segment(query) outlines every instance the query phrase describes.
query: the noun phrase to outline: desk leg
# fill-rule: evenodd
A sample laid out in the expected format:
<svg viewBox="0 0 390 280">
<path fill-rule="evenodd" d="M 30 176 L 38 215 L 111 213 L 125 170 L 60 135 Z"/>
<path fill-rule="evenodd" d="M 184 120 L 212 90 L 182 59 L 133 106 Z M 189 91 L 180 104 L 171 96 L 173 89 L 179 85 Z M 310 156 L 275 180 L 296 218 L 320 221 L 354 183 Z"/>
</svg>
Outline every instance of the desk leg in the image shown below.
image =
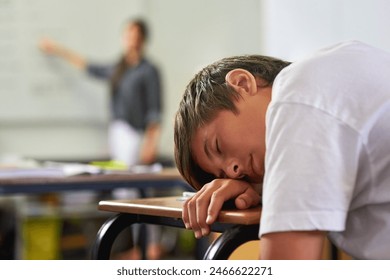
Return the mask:
<svg viewBox="0 0 390 280">
<path fill-rule="evenodd" d="M 91 253 L 91 259 L 98 260 L 98 259 L 105 260 L 110 259 L 111 248 L 118 235 L 126 228 L 136 223 L 146 223 L 164 225 L 182 228 L 184 228 L 183 222 L 178 219 L 159 217 L 153 217 L 141 215 L 120 213 L 107 220 L 102 226 L 97 234 L 97 237 Z M 215 227 L 214 229 L 218 232 L 224 232 L 210 245 L 203 258 L 205 260 L 212 260 L 210 259 L 221 260 L 228 259 L 232 252 L 241 245 L 249 241 L 258 240 L 258 233 L 259 225 L 235 226 L 227 229 L 223 224 L 221 228 Z"/>
<path fill-rule="evenodd" d="M 95 260 L 101 259 L 102 260 L 106 260 L 110 259 L 110 254 L 112 246 L 115 240 L 120 233 L 126 228 L 139 221 L 136 215 L 126 214 L 119 214 L 107 220 L 102 226 L 99 231 L 94 245 L 92 249 L 91 258 Z"/>
<path fill-rule="evenodd" d="M 123 213 L 120 213 L 108 219 L 102 226 L 98 232 L 91 254 L 91 259 L 98 260 L 96 259 L 106 260 L 110 259 L 110 255 L 112 246 L 115 240 L 122 231 L 126 228 L 131 226 L 136 223 L 145 224 L 152 224 L 184 228 L 184 225 L 181 219 L 143 215 Z"/>
<path fill-rule="evenodd" d="M 233 251 L 241 245 L 249 241 L 258 240 L 258 235 L 259 225 L 249 225 L 245 226 L 235 226 L 226 230 L 210 245 L 203 258 L 205 260 L 225 260 L 229 258 Z"/>
</svg>

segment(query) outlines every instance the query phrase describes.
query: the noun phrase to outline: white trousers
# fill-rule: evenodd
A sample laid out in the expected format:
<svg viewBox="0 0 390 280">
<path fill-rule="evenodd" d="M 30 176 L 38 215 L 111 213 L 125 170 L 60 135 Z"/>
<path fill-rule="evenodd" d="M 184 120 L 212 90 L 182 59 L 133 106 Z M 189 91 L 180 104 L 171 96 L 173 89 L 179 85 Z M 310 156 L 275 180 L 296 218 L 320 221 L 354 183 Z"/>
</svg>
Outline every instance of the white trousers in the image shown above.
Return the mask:
<svg viewBox="0 0 390 280">
<path fill-rule="evenodd" d="M 112 160 L 116 160 L 124 162 L 127 166 L 131 166 L 139 163 L 139 157 L 143 134 L 135 129 L 126 122 L 121 120 L 116 120 L 111 123 L 109 127 L 108 138 L 110 155 Z"/>
</svg>

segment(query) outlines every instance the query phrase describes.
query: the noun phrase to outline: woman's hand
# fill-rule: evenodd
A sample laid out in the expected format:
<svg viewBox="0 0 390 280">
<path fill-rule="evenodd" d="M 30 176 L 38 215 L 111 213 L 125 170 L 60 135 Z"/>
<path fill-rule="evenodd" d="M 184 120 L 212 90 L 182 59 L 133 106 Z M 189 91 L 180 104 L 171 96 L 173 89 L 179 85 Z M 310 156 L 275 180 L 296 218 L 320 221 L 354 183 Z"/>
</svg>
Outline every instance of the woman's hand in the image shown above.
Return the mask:
<svg viewBox="0 0 390 280">
<path fill-rule="evenodd" d="M 241 180 L 229 179 L 216 179 L 207 184 L 192 197 L 185 202 L 183 206 L 182 219 L 187 229 L 193 229 L 196 238 L 200 238 L 203 236 L 207 236 L 210 232 L 210 225 L 214 223 L 223 205 L 227 200 L 234 199 L 235 204 L 238 209 L 246 209 L 259 204 L 260 202 L 260 195 L 258 191 L 256 191 L 254 186 L 247 182 Z"/>
<path fill-rule="evenodd" d="M 140 153 L 140 163 L 143 164 L 152 164 L 157 160 L 158 152 L 158 145 L 160 134 L 160 125 L 158 124 L 149 124 L 145 132 L 143 141 Z"/>
<path fill-rule="evenodd" d="M 38 48 L 44 53 L 50 55 L 54 55 L 63 59 L 75 67 L 82 70 L 85 70 L 86 66 L 86 61 L 82 56 L 75 52 L 69 49 L 68 49 L 54 41 L 48 38 L 42 38 L 38 43 Z"/>
<path fill-rule="evenodd" d="M 48 38 L 44 38 L 39 41 L 38 46 L 40 50 L 47 54 L 56 54 L 60 48 L 58 44 L 54 41 Z"/>
</svg>

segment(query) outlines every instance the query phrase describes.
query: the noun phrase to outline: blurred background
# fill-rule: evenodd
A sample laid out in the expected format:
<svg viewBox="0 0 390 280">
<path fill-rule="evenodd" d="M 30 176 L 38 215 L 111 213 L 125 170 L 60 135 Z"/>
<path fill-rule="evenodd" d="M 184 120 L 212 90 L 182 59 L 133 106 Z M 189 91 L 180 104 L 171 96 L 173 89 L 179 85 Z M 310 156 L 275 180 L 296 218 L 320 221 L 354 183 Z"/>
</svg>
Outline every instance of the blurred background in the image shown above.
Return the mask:
<svg viewBox="0 0 390 280">
<path fill-rule="evenodd" d="M 350 0 L 297 0 L 293 1 L 279 0 L 195 0 L 165 0 L 92 0 L 67 1 L 63 0 L 0 0 L 0 155 L 16 155 L 41 159 L 68 160 L 85 160 L 107 158 L 106 128 L 109 116 L 109 101 L 107 84 L 90 78 L 84 72 L 76 72 L 63 62 L 43 55 L 37 47 L 37 42 L 44 36 L 50 37 L 80 53 L 88 59 L 104 63 L 116 60 L 120 51 L 121 30 L 125 21 L 133 17 L 143 17 L 149 24 L 151 33 L 147 48 L 147 55 L 161 70 L 164 94 L 163 99 L 164 112 L 160 144 L 160 154 L 164 157 L 173 157 L 173 118 L 184 88 L 195 72 L 205 65 L 225 56 L 243 54 L 264 54 L 294 60 L 318 48 L 343 40 L 358 39 L 390 51 L 390 38 L 386 34 L 390 21 L 386 13 L 390 8 L 390 3 L 385 0 L 358 1 Z"/>
<path fill-rule="evenodd" d="M 162 132 L 159 144 L 160 158 L 173 159 L 173 119 L 186 84 L 200 68 L 225 56 L 245 54 L 261 54 L 274 56 L 293 61 L 319 48 L 345 40 L 359 40 L 390 51 L 390 38 L 386 35 L 390 25 L 390 2 L 385 0 L 196 0 L 80 0 L 76 1 L 56 0 L 0 0 L 0 158 L 21 157 L 43 160 L 74 161 L 86 161 L 108 159 L 107 127 L 109 122 L 109 89 L 106 83 L 88 77 L 85 72 L 75 70 L 59 59 L 45 55 L 38 49 L 38 41 L 44 37 L 49 37 L 66 46 L 77 51 L 89 60 L 104 63 L 116 61 L 121 51 L 121 34 L 124 23 L 131 18 L 140 17 L 146 20 L 150 28 L 150 38 L 147 44 L 146 55 L 160 69 L 163 89 L 163 111 Z M 51 244 L 48 239 L 57 240 L 61 230 L 84 232 L 92 241 L 101 223 L 86 225 L 82 215 L 75 213 L 59 226 L 58 215 L 50 216 L 46 210 L 44 216 L 22 203 L 18 214 L 26 237 L 41 243 L 36 237 L 47 235 L 41 244 L 34 245 L 42 248 Z M 83 247 L 83 253 L 58 256 L 58 248 L 46 248 L 49 253 L 38 255 L 23 255 L 24 250 L 34 253 L 36 247 L 18 249 L 23 258 L 83 258 L 87 256 L 84 239 L 70 238 L 64 241 L 67 248 Z M 0 246 L 10 246 L 0 251 L 5 253 L 0 258 L 14 258 L 13 243 L 17 237 L 11 235 L 9 243 L 1 230 L 9 226 L 13 213 L 7 211 L 8 200 L 0 198 L 0 206 L 5 206 L 0 218 Z M 183 243 L 192 245 L 193 237 L 185 234 L 180 237 Z M 49 204 L 59 198 L 46 197 L 34 199 Z M 67 198 L 71 203 L 75 200 L 70 193 Z M 96 213 L 95 202 L 91 208 Z"/>
</svg>

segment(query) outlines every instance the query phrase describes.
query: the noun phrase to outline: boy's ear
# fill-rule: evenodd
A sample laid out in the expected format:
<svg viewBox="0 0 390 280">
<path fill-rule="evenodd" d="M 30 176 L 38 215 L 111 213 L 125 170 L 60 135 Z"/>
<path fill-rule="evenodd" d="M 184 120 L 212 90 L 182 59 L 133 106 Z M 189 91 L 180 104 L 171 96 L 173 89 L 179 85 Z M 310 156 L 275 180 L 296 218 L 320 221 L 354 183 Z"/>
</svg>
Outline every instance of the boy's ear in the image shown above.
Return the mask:
<svg viewBox="0 0 390 280">
<path fill-rule="evenodd" d="M 237 68 L 230 71 L 226 74 L 225 80 L 230 86 L 234 88 L 236 92 L 240 93 L 240 94 L 245 92 L 246 93 L 252 95 L 257 92 L 257 86 L 255 77 L 248 71 L 244 69 Z"/>
</svg>

